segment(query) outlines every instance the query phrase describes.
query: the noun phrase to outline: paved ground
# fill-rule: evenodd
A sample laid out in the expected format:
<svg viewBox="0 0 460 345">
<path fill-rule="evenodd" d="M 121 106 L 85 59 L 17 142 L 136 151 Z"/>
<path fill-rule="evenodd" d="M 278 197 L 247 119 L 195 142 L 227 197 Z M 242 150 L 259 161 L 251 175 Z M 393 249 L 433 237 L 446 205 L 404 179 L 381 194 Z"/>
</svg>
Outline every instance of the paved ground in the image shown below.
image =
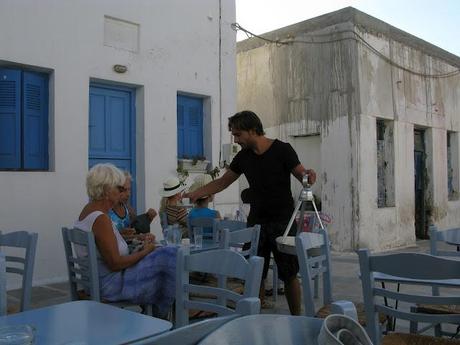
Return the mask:
<svg viewBox="0 0 460 345">
<path fill-rule="evenodd" d="M 358 277 L 359 271 L 358 259 L 356 253 L 332 253 L 333 289 L 333 295 L 335 300 L 343 299 L 350 300 L 354 302 L 362 302 L 362 293 L 360 281 Z M 36 308 L 54 304 L 62 303 L 70 300 L 70 297 L 67 283 L 61 283 L 35 287 L 33 288 L 32 295 L 32 308 Z M 284 295 L 278 295 L 277 301 L 272 309 L 263 309 L 262 313 L 268 313 L 289 314 L 289 310 Z M 429 245 L 429 241 L 418 241 L 416 246 L 399 250 L 397 251 L 428 252 Z M 9 302 L 15 303 L 19 302 L 20 290 L 8 291 L 8 296 Z M 398 323 L 398 327 L 407 330 L 407 325 L 403 323 Z M 271 288 L 271 277 L 269 276 L 267 280 L 267 288 Z M 318 308 L 321 303 L 321 299 L 315 300 Z M 272 299 L 272 297 L 267 297 L 267 299 Z"/>
</svg>

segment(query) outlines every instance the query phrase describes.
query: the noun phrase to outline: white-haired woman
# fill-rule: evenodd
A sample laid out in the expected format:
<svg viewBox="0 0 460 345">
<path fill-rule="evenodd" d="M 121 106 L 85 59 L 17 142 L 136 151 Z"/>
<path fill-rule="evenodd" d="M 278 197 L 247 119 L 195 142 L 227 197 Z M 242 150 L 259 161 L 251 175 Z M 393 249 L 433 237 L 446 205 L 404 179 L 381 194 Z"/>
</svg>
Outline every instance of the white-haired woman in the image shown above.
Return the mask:
<svg viewBox="0 0 460 345">
<path fill-rule="evenodd" d="M 127 244 L 114 225 L 108 215 L 109 210 L 118 202 L 124 190 L 125 176 L 122 171 L 111 164 L 98 164 L 91 168 L 87 175 L 86 182 L 87 191 L 90 201 L 83 209 L 75 226 L 85 231 L 93 231 L 98 251 L 98 263 L 101 297 L 106 300 L 111 301 L 124 300 L 139 304 L 155 304 L 163 314 L 170 307 L 174 300 L 175 282 L 176 248 L 172 247 L 156 248 L 152 241 L 145 241 L 143 247 L 140 251 L 130 254 Z"/>
</svg>

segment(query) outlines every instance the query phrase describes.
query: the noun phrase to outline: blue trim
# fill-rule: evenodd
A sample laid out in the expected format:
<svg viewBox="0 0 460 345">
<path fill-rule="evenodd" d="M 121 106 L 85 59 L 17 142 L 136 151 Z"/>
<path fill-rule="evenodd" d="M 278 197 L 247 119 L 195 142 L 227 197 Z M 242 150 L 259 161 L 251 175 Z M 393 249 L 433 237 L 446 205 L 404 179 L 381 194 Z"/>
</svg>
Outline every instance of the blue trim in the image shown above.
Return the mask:
<svg viewBox="0 0 460 345">
<path fill-rule="evenodd" d="M 203 98 L 187 96 L 178 94 L 177 97 L 177 150 L 178 158 L 183 158 L 186 156 L 190 158 L 197 156 L 203 156 L 204 151 L 203 134 Z"/>
</svg>

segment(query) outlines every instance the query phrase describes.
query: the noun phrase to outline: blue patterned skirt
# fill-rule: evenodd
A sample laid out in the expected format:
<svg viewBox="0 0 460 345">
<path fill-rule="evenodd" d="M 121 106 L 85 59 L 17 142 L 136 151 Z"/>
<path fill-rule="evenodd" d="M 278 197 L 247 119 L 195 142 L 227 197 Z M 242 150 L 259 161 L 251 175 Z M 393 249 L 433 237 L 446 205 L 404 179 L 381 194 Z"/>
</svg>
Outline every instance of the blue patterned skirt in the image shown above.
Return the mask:
<svg viewBox="0 0 460 345">
<path fill-rule="evenodd" d="M 119 272 L 112 272 L 108 275 L 100 279 L 101 291 L 101 297 L 109 301 L 128 301 L 137 304 L 153 304 L 162 312 L 166 312 L 174 302 L 175 296 L 176 265 L 177 247 L 171 246 L 161 247 L 146 256 L 135 265 Z"/>
</svg>

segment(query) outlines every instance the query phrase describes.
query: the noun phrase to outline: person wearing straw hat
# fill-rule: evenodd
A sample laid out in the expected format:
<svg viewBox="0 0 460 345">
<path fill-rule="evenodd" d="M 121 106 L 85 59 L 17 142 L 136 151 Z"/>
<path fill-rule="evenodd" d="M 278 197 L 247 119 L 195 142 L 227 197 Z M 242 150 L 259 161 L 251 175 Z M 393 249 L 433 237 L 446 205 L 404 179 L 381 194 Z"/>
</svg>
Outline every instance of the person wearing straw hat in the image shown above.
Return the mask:
<svg viewBox="0 0 460 345">
<path fill-rule="evenodd" d="M 178 178 L 174 176 L 169 176 L 163 183 L 163 187 L 160 191 L 160 195 L 162 196 L 159 213 L 165 212 L 167 216 L 168 225 L 179 224 L 182 234 L 182 238 L 188 237 L 187 222 L 187 212 L 186 208 L 178 204 L 183 198 L 183 192 L 186 188 L 186 184 L 181 182 Z"/>
<path fill-rule="evenodd" d="M 203 196 L 218 193 L 226 188 L 238 179 L 243 173 L 249 182 L 251 198 L 251 207 L 248 219 L 248 226 L 260 224 L 261 228 L 258 251 L 258 255 L 265 258 L 264 263 L 263 279 L 266 279 L 271 252 L 272 252 L 278 268 L 279 277 L 285 282 L 285 293 L 291 314 L 300 316 L 301 290 L 297 274 L 299 268 L 296 256 L 283 253 L 277 250 L 276 237 L 283 235 L 294 209 L 294 204 L 290 184 L 290 177 L 292 173 L 301 183 L 304 175 L 308 174 L 309 183 L 313 184 L 316 179 L 315 170 L 306 170 L 300 162 L 296 153 L 290 144 L 276 139 L 267 138 L 259 117 L 252 111 L 246 110 L 237 113 L 228 119 L 228 127 L 231 132 L 235 142 L 242 147 L 233 160 L 224 175 L 201 188 L 184 196 L 191 198 L 192 202 Z M 264 280 L 262 280 L 259 296 L 263 304 L 265 296 Z M 294 225 L 290 230 L 290 234 L 295 235 L 296 230 Z"/>
<path fill-rule="evenodd" d="M 209 208 L 209 203 L 213 201 L 214 195 L 205 195 L 195 201 L 194 206 L 190 211 L 188 215 L 189 220 L 197 218 L 212 218 L 221 219 L 220 213 L 217 211 Z M 213 181 L 212 178 L 209 174 L 200 174 L 195 177 L 193 184 L 189 187 L 189 192 L 193 192 Z M 204 235 L 212 234 L 212 228 L 203 228 Z"/>
</svg>

